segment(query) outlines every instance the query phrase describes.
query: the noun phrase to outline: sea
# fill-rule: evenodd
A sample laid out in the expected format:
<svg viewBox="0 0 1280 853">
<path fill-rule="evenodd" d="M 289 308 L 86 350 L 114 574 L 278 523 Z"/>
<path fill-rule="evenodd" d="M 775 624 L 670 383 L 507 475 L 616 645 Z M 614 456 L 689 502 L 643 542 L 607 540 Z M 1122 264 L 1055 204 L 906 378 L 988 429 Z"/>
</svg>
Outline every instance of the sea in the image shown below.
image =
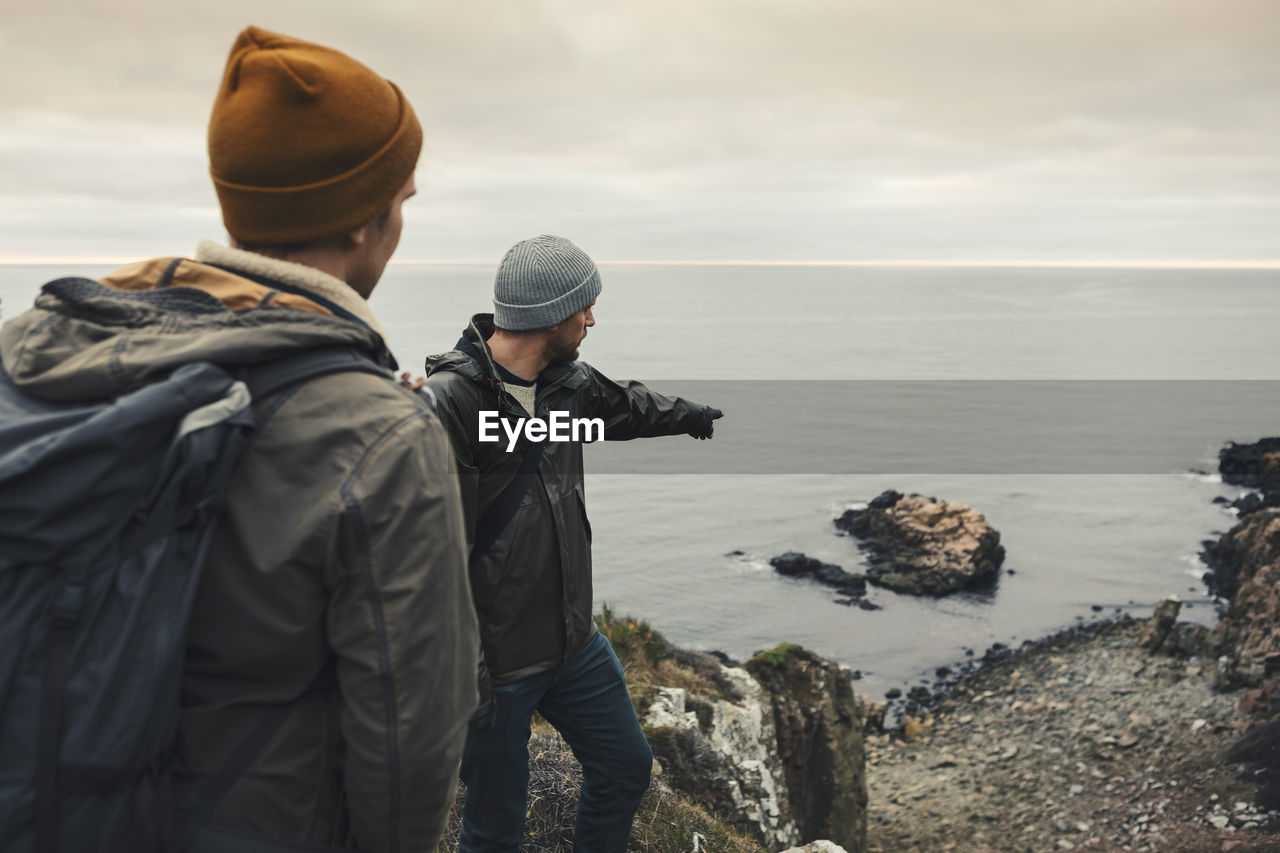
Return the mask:
<svg viewBox="0 0 1280 853">
<path fill-rule="evenodd" d="M 857 672 L 856 690 L 872 697 L 934 680 L 936 669 L 979 657 L 995 643 L 1013 646 L 1063 629 L 1125 614 L 1143 618 L 1167 594 L 1183 598 L 1183 618 L 1213 625 L 1219 613 L 1202 580 L 1201 548 L 1236 522 L 1235 511 L 1213 499 L 1244 494 L 1217 477 L 1217 453 L 1225 443 L 1280 434 L 1280 346 L 1280 270 L 1002 267 L 891 267 L 632 264 L 602 266 L 604 288 L 580 357 L 614 380 L 633 379 L 725 409 L 710 443 L 681 436 L 594 445 L 587 450 L 587 504 L 593 530 L 595 606 L 643 618 L 677 645 L 743 658 L 782 642 L 798 643 Z M 1007 548 L 1003 574 L 993 589 L 932 600 L 871 588 L 872 611 L 839 604 L 840 594 L 813 582 L 778 576 L 768 559 L 794 550 L 858 573 L 866 563 L 854 540 L 836 535 L 832 519 L 890 489 L 964 503 L 982 512 Z M 404 370 L 421 373 L 424 355 L 450 350 L 472 313 L 490 310 L 491 265 L 392 264 L 370 301 Z M 107 266 L 0 266 L 0 311 L 8 318 L 30 304 L 42 282 L 67 274 L 96 276 Z"/>
</svg>

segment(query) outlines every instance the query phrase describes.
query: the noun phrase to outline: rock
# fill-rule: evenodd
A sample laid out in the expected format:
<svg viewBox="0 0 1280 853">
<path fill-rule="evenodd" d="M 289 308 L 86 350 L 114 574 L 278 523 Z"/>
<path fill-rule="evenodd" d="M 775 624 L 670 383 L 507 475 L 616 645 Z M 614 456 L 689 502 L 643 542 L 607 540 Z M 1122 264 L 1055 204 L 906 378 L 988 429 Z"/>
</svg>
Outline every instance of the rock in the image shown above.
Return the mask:
<svg viewBox="0 0 1280 853">
<path fill-rule="evenodd" d="M 1231 506 L 1236 510 L 1239 517 L 1241 518 L 1258 511 L 1266 507 L 1266 503 L 1262 495 L 1258 492 L 1250 492 L 1230 503 Z"/>
<path fill-rule="evenodd" d="M 1261 783 L 1256 795 L 1256 804 L 1265 809 L 1280 809 L 1280 720 L 1273 720 L 1253 727 L 1230 748 L 1223 758 L 1223 763 L 1242 764 L 1255 768 L 1255 779 Z"/>
<path fill-rule="evenodd" d="M 789 848 L 781 853 L 847 853 L 846 849 L 839 845 L 827 840 L 817 840 L 801 847 L 795 847 Z"/>
<path fill-rule="evenodd" d="M 863 701 L 863 726 L 864 732 L 877 732 L 883 730 L 888 703 L 869 701 Z"/>
<path fill-rule="evenodd" d="M 1260 565 L 1276 561 L 1280 554 L 1280 542 L 1276 541 L 1275 526 L 1277 515 L 1274 510 L 1256 512 L 1249 515 L 1218 540 L 1206 542 L 1201 557 L 1211 571 L 1203 578 L 1211 593 L 1227 601 L 1233 601 L 1244 576 L 1253 575 Z"/>
<path fill-rule="evenodd" d="M 907 594 L 939 596 L 990 585 L 997 579 L 1004 554 L 999 535 L 978 512 L 962 504 L 941 502 L 915 494 L 908 496 L 889 490 L 872 500 L 866 509 L 847 511 L 834 521 L 837 528 L 856 537 L 868 556 L 867 582 Z"/>
<path fill-rule="evenodd" d="M 1255 444 L 1237 444 L 1232 442 L 1219 452 L 1219 471 L 1224 482 L 1259 489 L 1267 506 L 1276 506 L 1280 498 L 1280 437 L 1261 438 Z"/>
<path fill-rule="evenodd" d="M 865 577 L 847 572 L 839 566 L 819 561 L 797 552 L 788 552 L 771 559 L 770 564 L 778 573 L 791 577 L 809 577 L 829 586 L 836 588 L 839 592 L 852 597 L 860 597 L 866 594 L 867 589 Z"/>
<path fill-rule="evenodd" d="M 697 729 L 698 719 L 695 712 L 685 710 L 687 693 L 683 688 L 658 688 L 655 697 L 648 710 L 645 720 L 646 725 L 656 728 L 669 727 L 680 729 Z"/>
<path fill-rule="evenodd" d="M 1210 630 L 1207 626 L 1191 623 L 1181 622 L 1176 624 L 1166 638 L 1160 649 L 1163 654 L 1186 659 L 1204 656 L 1208 650 Z M 1200 670 L 1195 666 L 1188 666 L 1187 675 L 1199 674 Z"/>
<path fill-rule="evenodd" d="M 934 704 L 934 697 L 929 689 L 922 685 L 918 685 L 911 688 L 908 692 L 907 697 L 906 710 L 911 713 L 919 709 L 927 709 Z"/>
<path fill-rule="evenodd" d="M 1230 599 L 1229 610 L 1209 635 L 1205 648 L 1226 659 L 1219 668 L 1215 684 L 1219 689 L 1258 688 L 1260 692 L 1246 698 L 1252 713 L 1268 717 L 1280 710 L 1280 673 L 1274 665 L 1268 674 L 1268 658 L 1280 655 L 1280 512 L 1269 508 L 1250 515 L 1229 531 L 1212 549 L 1216 593 Z"/>
<path fill-rule="evenodd" d="M 683 688 L 659 687 L 644 720 L 651 747 L 664 768 L 667 783 L 725 819 L 729 823 L 752 834 L 771 847 L 799 841 L 781 760 L 777 754 L 771 697 L 744 669 L 725 667 L 719 677 L 731 684 L 734 700 L 699 698 L 707 710 L 705 726 L 686 706 L 689 697 Z"/>
<path fill-rule="evenodd" d="M 676 650 L 673 655 L 682 667 L 696 671 L 698 683 L 714 685 L 717 696 L 696 695 L 677 687 L 655 687 L 644 721 L 650 743 L 663 769 L 663 782 L 731 825 L 750 834 L 769 850 L 796 844 L 805 838 L 826 837 L 857 851 L 865 849 L 866 802 L 863 745 L 864 717 L 875 715 L 853 695 L 851 672 L 793 645 L 785 644 L 755 657 L 745 668 L 722 665 L 708 654 Z"/>
<path fill-rule="evenodd" d="M 771 699 L 777 739 L 776 743 L 796 824 L 804 838 L 825 838 L 857 852 L 866 849 L 867 809 L 862 702 L 853 693 L 851 680 L 843 669 L 797 646 L 785 646 L 756 656 L 744 666 L 764 687 Z"/>
<path fill-rule="evenodd" d="M 908 718 L 903 721 L 902 728 L 903 737 L 908 740 L 913 740 L 919 738 L 930 730 L 931 726 L 929 722 L 922 719 L 912 718 Z"/>
<path fill-rule="evenodd" d="M 1144 626 L 1139 636 L 1138 642 L 1139 646 L 1153 653 L 1159 650 L 1171 632 L 1176 622 L 1181 606 L 1181 599 L 1175 595 L 1171 595 L 1160 602 L 1156 607 L 1153 615 Z"/>
</svg>

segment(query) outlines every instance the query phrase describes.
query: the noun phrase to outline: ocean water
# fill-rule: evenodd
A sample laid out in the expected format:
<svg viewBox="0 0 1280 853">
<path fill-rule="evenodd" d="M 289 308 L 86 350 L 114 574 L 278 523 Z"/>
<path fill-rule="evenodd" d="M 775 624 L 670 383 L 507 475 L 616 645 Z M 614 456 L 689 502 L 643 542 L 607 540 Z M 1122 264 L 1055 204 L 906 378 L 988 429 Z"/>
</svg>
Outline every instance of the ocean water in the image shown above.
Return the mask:
<svg viewBox="0 0 1280 853">
<path fill-rule="evenodd" d="M 604 289 L 581 356 L 611 377 L 642 379 L 655 388 L 692 388 L 734 400 L 710 445 L 678 437 L 588 448 L 588 503 L 594 534 L 596 603 L 646 618 L 675 643 L 743 658 L 783 641 L 799 643 L 863 673 L 857 689 L 872 696 L 931 678 L 933 670 L 998 642 L 1013 644 L 1121 611 L 1143 616 L 1167 593 L 1184 598 L 1184 617 L 1212 623 L 1217 615 L 1200 579 L 1202 542 L 1234 524 L 1234 513 L 1211 500 L 1241 494 L 1214 475 L 1220 445 L 1280 432 L 1269 381 L 1279 379 L 1280 272 L 1271 271 L 683 266 L 605 266 Z M 858 572 L 864 563 L 853 541 L 835 535 L 832 518 L 889 488 L 967 503 L 984 513 L 1007 547 L 1006 572 L 993 592 L 922 600 L 873 589 L 874 613 L 835 604 L 835 592 L 805 581 L 779 577 L 768 566 L 768 558 L 793 549 Z M 876 408 L 845 419 L 801 396 L 773 405 L 778 389 L 805 381 L 825 398 L 880 388 L 961 390 L 982 379 L 991 433 L 1012 446 L 1046 429 L 1045 419 L 1019 407 L 1021 389 L 1052 380 L 1081 380 L 1110 394 L 1132 395 L 1132 388 L 1175 389 L 1156 418 L 1138 423 L 1158 443 L 1185 414 L 1189 422 L 1156 460 L 1102 459 L 1083 444 L 1072 446 L 1073 425 L 1046 435 L 1042 457 L 948 466 L 949 427 L 968 415 L 954 393 L 928 396 L 891 429 L 876 429 Z M 487 310 L 492 267 L 392 265 L 371 301 L 404 368 L 420 372 L 424 354 L 450 349 L 471 313 Z M 60 274 L 99 274 L 103 267 L 58 268 L 0 267 L 0 309 L 7 318 L 29 303 L 41 282 Z M 734 473 L 732 450 L 750 440 L 770 449 L 771 458 L 804 460 L 770 473 Z M 799 451 L 817 442 L 833 460 L 829 469 Z M 882 464 L 842 466 L 841 448 Z M 662 463 L 677 454 L 691 461 L 685 474 Z M 1095 416 L 1087 409 L 1075 413 L 1083 432 Z M 1063 469 L 1043 462 L 1061 454 L 1074 461 Z M 929 427 L 916 435 L 911 416 Z"/>
</svg>

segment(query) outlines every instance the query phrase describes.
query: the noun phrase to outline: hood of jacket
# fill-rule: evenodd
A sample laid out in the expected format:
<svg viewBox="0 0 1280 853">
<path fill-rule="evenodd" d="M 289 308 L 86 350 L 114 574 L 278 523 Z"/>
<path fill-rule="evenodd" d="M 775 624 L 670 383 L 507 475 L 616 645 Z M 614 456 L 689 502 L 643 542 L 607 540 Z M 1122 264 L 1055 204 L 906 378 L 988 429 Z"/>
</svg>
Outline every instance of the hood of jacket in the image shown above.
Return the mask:
<svg viewBox="0 0 1280 853">
<path fill-rule="evenodd" d="M 501 381 L 486 341 L 495 331 L 492 313 L 481 313 L 473 316 L 452 350 L 444 353 L 427 356 L 425 362 L 426 376 L 441 372 L 455 372 L 473 381 L 488 387 L 496 387 Z"/>
<path fill-rule="evenodd" d="M 369 352 L 378 363 L 394 371 L 396 364 L 362 299 L 337 279 L 303 266 L 202 243 L 196 259 L 158 258 L 125 267 L 97 281 L 68 277 L 46 284 L 32 309 L 0 325 L 0 361 L 18 388 L 38 398 L 57 401 L 94 400 L 114 396 L 137 387 L 187 363 L 205 361 L 231 367 L 272 360 L 304 348 L 350 345 Z"/>
</svg>

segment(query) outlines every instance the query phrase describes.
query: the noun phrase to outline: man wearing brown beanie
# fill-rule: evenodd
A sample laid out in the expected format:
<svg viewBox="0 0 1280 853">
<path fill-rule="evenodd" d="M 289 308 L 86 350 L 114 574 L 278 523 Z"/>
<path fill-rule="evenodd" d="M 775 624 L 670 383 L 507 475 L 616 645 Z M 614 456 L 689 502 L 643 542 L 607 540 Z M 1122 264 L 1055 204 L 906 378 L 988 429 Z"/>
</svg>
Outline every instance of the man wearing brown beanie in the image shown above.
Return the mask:
<svg viewBox="0 0 1280 853">
<path fill-rule="evenodd" d="M 235 40 L 213 108 L 208 137 L 211 171 L 231 245 L 201 242 L 194 257 L 143 261 L 69 291 L 47 289 L 37 308 L 7 323 L 0 334 L 0 359 L 13 382 L 29 396 L 69 402 L 113 397 L 189 362 L 212 362 L 232 372 L 316 350 L 355 353 L 372 368 L 327 372 L 252 401 L 256 435 L 233 471 L 195 598 L 188 632 L 177 740 L 171 763 L 179 819 L 172 846 L 205 852 L 352 848 L 371 851 L 434 851 L 452 802 L 468 719 L 476 707 L 477 625 L 468 587 L 463 516 L 448 438 L 424 399 L 394 382 L 395 363 L 366 300 L 399 242 L 402 203 L 410 196 L 423 133 L 411 107 L 395 85 L 336 50 L 250 27 Z M 64 849 L 99 849 L 102 840 L 63 837 Z"/>
</svg>

